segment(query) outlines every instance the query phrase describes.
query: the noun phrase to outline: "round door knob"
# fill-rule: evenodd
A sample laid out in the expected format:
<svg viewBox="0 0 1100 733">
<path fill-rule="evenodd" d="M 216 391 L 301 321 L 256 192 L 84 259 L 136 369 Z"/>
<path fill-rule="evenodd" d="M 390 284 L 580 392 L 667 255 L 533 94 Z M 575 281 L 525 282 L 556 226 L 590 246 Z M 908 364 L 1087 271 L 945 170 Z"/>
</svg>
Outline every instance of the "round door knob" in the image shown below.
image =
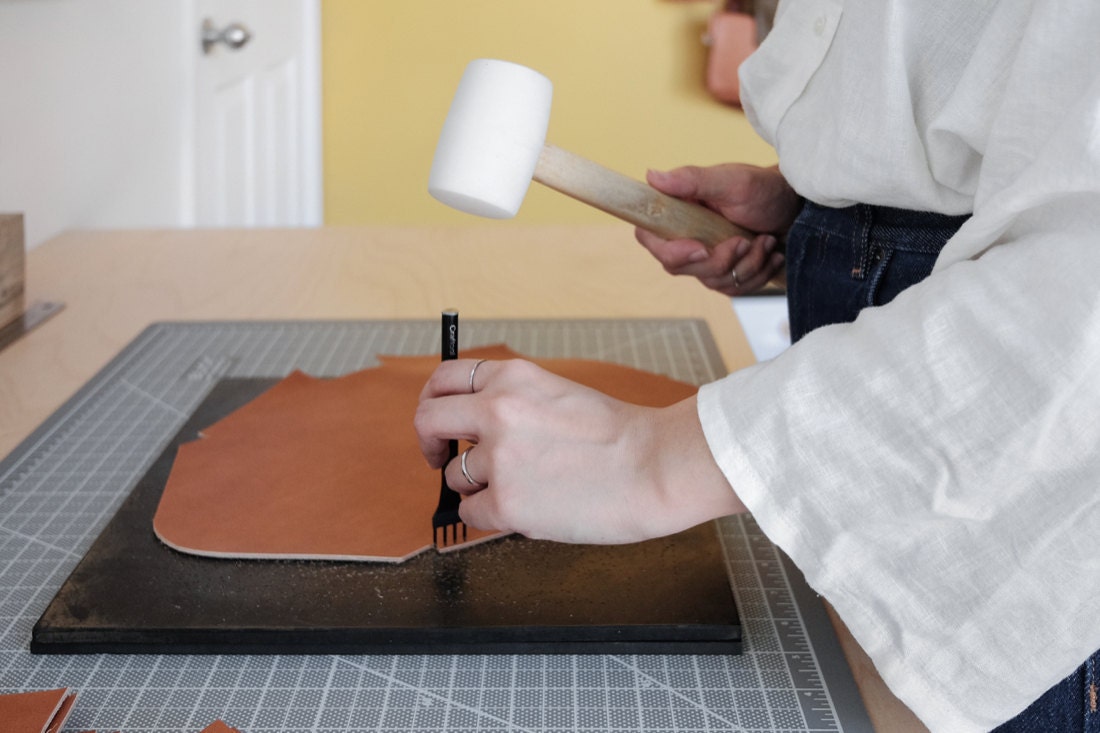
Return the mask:
<svg viewBox="0 0 1100 733">
<path fill-rule="evenodd" d="M 238 50 L 247 44 L 252 38 L 251 32 L 242 23 L 234 22 L 220 29 L 215 25 L 212 19 L 208 18 L 203 21 L 201 32 L 201 42 L 204 55 L 211 53 L 214 46 L 220 43 L 224 45 L 230 50 Z"/>
</svg>

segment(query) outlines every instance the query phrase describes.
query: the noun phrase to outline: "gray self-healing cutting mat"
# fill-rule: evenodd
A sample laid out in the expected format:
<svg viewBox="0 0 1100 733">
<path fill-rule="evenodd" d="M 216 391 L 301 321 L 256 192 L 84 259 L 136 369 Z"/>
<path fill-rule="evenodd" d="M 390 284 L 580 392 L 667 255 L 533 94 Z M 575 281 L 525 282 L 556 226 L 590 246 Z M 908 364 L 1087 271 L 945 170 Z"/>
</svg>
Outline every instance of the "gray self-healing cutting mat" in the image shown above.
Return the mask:
<svg viewBox="0 0 1100 733">
<path fill-rule="evenodd" d="M 0 464 L 0 692 L 72 686 L 80 694 L 67 730 L 195 731 L 219 717 L 249 733 L 268 731 L 800 731 L 871 730 L 824 610 L 797 571 L 746 516 L 719 522 L 745 638 L 742 655 L 450 655 L 352 656 L 31 655 L 27 647 L 34 622 L 132 488 L 221 378 L 281 377 L 297 368 L 318 376 L 334 376 L 375 364 L 376 354 L 438 353 L 438 321 L 242 323 L 170 323 L 151 326 Z M 700 384 L 723 376 L 721 361 L 704 323 L 696 321 L 466 321 L 462 347 L 502 342 L 531 356 L 596 358 L 619 362 Z"/>
</svg>

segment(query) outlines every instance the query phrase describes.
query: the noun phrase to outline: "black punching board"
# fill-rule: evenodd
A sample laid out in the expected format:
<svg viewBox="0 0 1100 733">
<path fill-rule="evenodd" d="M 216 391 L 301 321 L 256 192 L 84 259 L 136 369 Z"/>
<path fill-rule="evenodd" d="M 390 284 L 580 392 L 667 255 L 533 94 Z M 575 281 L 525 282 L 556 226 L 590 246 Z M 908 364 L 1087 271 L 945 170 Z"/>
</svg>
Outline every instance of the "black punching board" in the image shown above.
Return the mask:
<svg viewBox="0 0 1100 733">
<path fill-rule="evenodd" d="M 275 379 L 225 379 L 217 385 L 143 477 L 61 587 L 32 631 L 32 653 L 215 653 L 219 654 L 308 653 L 374 654 L 423 653 L 463 654 L 594 653 L 730 654 L 741 650 L 741 630 L 717 528 L 710 522 L 668 538 L 621 546 L 567 545 L 510 537 L 450 554 L 424 553 L 400 565 L 323 561 L 226 560 L 183 555 L 157 541 L 151 522 L 178 445 L 271 386 Z M 430 532 L 430 517 L 425 517 L 425 533 Z"/>
</svg>

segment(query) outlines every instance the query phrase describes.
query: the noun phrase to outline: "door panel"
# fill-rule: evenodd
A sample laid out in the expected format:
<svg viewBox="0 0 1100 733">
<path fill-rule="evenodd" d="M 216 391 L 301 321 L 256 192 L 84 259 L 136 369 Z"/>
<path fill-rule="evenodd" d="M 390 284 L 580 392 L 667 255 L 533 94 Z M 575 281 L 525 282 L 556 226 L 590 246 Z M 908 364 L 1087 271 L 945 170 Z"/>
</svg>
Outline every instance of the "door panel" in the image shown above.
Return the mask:
<svg viewBox="0 0 1100 733">
<path fill-rule="evenodd" d="M 317 188 L 319 159 L 304 133 L 315 128 L 308 116 L 320 112 L 314 84 L 310 85 L 311 54 L 317 54 L 316 24 L 308 23 L 308 16 L 316 11 L 316 0 L 196 0 L 195 33 L 207 18 L 219 29 L 236 22 L 246 27 L 252 37 L 236 51 L 221 43 L 213 45 L 208 53 L 198 52 L 196 75 L 195 223 L 200 226 L 291 226 L 320 223 Z"/>
</svg>

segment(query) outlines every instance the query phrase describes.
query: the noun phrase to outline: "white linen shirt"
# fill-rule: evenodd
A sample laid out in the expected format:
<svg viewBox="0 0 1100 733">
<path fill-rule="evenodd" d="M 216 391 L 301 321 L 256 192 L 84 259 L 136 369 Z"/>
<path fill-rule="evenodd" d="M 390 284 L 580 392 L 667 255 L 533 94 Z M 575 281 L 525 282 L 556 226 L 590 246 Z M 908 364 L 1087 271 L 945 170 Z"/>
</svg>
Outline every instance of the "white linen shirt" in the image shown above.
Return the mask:
<svg viewBox="0 0 1100 733">
<path fill-rule="evenodd" d="M 783 173 L 799 193 L 823 205 L 840 206 L 855 202 L 973 215 L 943 249 L 932 275 L 885 306 L 865 310 L 854 323 L 817 329 L 774 360 L 745 369 L 699 391 L 698 410 L 711 452 L 766 534 L 792 556 L 814 588 L 831 602 L 892 690 L 934 731 L 986 730 L 1015 715 L 1100 648 L 1100 206 L 1100 2 L 1089 0 L 783 0 L 772 33 L 741 70 L 745 109 L 759 133 L 777 148 Z"/>
</svg>

